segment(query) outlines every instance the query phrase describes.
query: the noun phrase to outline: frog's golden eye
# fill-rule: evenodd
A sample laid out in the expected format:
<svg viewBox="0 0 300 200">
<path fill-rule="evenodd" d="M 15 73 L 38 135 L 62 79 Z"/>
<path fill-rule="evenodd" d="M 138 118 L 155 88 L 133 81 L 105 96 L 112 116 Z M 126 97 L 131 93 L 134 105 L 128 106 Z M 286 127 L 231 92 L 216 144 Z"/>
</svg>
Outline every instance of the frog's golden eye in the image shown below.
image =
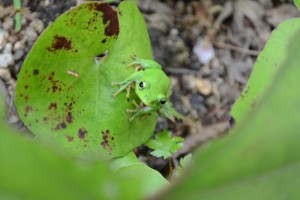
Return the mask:
<svg viewBox="0 0 300 200">
<path fill-rule="evenodd" d="M 143 81 L 139 83 L 139 87 L 142 89 L 144 89 L 146 86 L 146 82 Z"/>
</svg>

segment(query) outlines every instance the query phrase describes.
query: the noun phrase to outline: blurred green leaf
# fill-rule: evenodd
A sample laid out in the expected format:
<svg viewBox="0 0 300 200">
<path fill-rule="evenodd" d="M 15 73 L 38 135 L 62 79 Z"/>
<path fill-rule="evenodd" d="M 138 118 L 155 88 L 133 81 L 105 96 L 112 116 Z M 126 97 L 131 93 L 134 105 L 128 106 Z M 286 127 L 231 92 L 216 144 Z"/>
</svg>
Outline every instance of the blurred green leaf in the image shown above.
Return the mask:
<svg viewBox="0 0 300 200">
<path fill-rule="evenodd" d="M 192 153 L 188 154 L 182 158 L 180 158 L 179 163 L 179 164 L 175 169 L 175 176 L 177 177 L 181 175 L 183 175 L 184 172 L 191 163 L 192 161 L 192 154 L 190 154 Z"/>
<path fill-rule="evenodd" d="M 294 0 L 294 3 L 300 12 L 300 0 Z"/>
<path fill-rule="evenodd" d="M 141 188 L 141 192 L 143 197 L 147 197 L 156 193 L 161 190 L 166 186 L 168 185 L 168 181 L 157 171 L 152 169 L 145 164 L 139 161 L 133 152 L 130 152 L 129 154 L 124 157 L 115 159 L 112 162 L 112 167 L 116 173 L 119 177 L 126 180 L 127 179 L 135 180 L 142 186 Z"/>
<path fill-rule="evenodd" d="M 266 76 L 268 78 L 274 79 L 273 84 L 265 91 L 263 96 L 255 109 L 241 123 L 237 124 L 231 134 L 226 137 L 199 151 L 197 155 L 195 166 L 192 172 L 167 195 L 160 199 L 181 199 L 281 199 L 300 199 L 300 193 L 299 187 L 300 181 L 300 147 L 299 133 L 300 125 L 299 121 L 300 117 L 300 95 L 298 91 L 300 83 L 300 70 L 299 66 L 300 48 L 300 32 L 298 28 L 293 37 L 287 36 L 291 40 L 285 45 L 288 49 L 284 47 L 287 58 L 278 68 L 276 75 Z M 295 23 L 298 24 L 298 20 L 288 20 L 281 28 L 289 24 L 293 27 Z M 277 50 L 282 53 L 282 48 Z M 276 53 L 281 59 L 283 57 Z"/>
<path fill-rule="evenodd" d="M 81 161 L 76 161 L 57 155 L 45 148 L 22 136 L 17 134 L 3 123 L 1 118 L 0 123 L 1 130 L 0 137 L 0 199 L 81 199 L 140 199 L 142 186 L 135 179 L 124 179 L 109 170 L 107 163 L 92 163 Z M 2 110 L 2 100 L 0 97 L 1 109 L 1 115 L 3 115 Z"/>
<path fill-rule="evenodd" d="M 177 152 L 183 145 L 183 141 L 184 139 L 180 137 L 172 137 L 169 131 L 165 130 L 155 135 L 155 139 L 152 139 L 150 140 L 145 144 L 150 148 L 155 150 L 150 153 L 150 154 L 157 157 L 162 157 L 165 159 L 171 156 L 171 154 Z"/>
<path fill-rule="evenodd" d="M 179 162 L 180 166 L 184 168 L 188 166 L 192 160 L 192 154 L 191 153 L 187 155 L 182 158 L 181 158 Z"/>
<path fill-rule="evenodd" d="M 47 149 L 17 133 L 9 128 L 2 122 L 3 112 L 3 102 L 0 97 L 1 114 L 0 125 L 1 126 L 0 141 L 0 199 L 92 199 L 140 199 L 154 194 L 168 184 L 168 181 L 162 177 L 159 173 L 140 162 L 132 152 L 122 158 L 114 159 L 108 168 L 108 162 L 93 163 L 95 162 L 77 161 L 55 154 Z"/>
<path fill-rule="evenodd" d="M 128 121 L 132 115 L 125 110 L 135 108 L 131 101 L 137 97 L 132 93 L 131 97 L 127 102 L 126 91 L 115 98 L 112 96 L 118 88 L 111 86 L 111 82 L 123 80 L 135 70 L 127 68 L 127 64 L 132 62 L 131 54 L 134 54 L 141 58 L 152 59 L 151 47 L 144 20 L 136 5 L 132 2 L 123 1 L 115 10 L 105 3 L 95 2 L 86 2 L 59 16 L 52 25 L 46 29 L 34 45 L 23 65 L 18 78 L 15 104 L 16 103 L 19 115 L 28 128 L 42 141 L 58 151 L 82 158 L 98 159 L 104 155 L 112 157 L 119 157 L 125 155 L 135 147 L 140 145 L 150 138 L 153 133 L 156 122 L 156 114 L 151 115 L 145 120 L 138 119 L 133 122 Z"/>
<path fill-rule="evenodd" d="M 241 95 L 235 103 L 233 108 L 231 114 L 236 122 L 240 122 L 251 110 L 255 108 L 257 104 L 261 99 L 262 94 L 273 84 L 274 77 L 283 65 L 282 64 L 287 57 L 290 46 L 289 42 L 294 35 L 300 28 L 300 21 L 299 17 L 294 19 L 290 19 L 282 23 L 273 31 L 264 48 L 264 49 L 258 57 L 253 69 L 253 71 Z"/>
</svg>

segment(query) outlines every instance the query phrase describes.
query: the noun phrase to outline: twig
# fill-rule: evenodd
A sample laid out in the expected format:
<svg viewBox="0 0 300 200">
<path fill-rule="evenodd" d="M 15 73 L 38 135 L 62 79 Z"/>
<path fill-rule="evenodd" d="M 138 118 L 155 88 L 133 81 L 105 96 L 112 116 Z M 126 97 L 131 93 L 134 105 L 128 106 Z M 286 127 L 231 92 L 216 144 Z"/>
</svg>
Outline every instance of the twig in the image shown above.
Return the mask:
<svg viewBox="0 0 300 200">
<path fill-rule="evenodd" d="M 197 73 L 197 71 L 183 68 L 172 68 L 171 67 L 163 69 L 167 72 L 171 73 L 172 74 L 193 74 Z"/>
<path fill-rule="evenodd" d="M 247 49 L 240 47 L 235 46 L 230 44 L 222 43 L 224 42 L 213 41 L 214 46 L 218 47 L 219 48 L 227 49 L 235 51 L 241 53 L 248 54 L 254 56 L 258 56 L 260 52 L 261 51 L 258 51 Z"/>
<path fill-rule="evenodd" d="M 205 142 L 218 137 L 223 134 L 227 131 L 229 130 L 229 122 L 225 121 L 227 122 L 221 122 L 207 127 L 202 130 L 201 129 L 201 133 L 189 136 L 186 138 L 185 139 L 183 149 L 182 147 L 179 151 L 172 155 L 173 159 L 175 156 L 175 158 L 181 155 L 190 153 L 199 146 Z"/>
</svg>

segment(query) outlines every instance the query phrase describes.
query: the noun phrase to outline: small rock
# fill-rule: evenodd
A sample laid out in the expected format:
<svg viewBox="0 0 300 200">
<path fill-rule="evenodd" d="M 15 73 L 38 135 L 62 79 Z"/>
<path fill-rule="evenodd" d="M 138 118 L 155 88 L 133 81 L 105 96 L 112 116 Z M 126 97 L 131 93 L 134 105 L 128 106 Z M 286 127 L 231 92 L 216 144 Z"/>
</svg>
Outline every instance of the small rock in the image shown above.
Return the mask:
<svg viewBox="0 0 300 200">
<path fill-rule="evenodd" d="M 4 81 L 6 84 L 10 79 L 11 81 L 11 75 L 9 69 L 6 69 L 0 68 L 0 79 Z M 8 93 L 8 90 L 7 91 Z"/>
<path fill-rule="evenodd" d="M 15 53 L 13 57 L 14 57 L 14 60 L 18 60 L 22 58 L 24 54 L 24 53 L 23 49 L 18 49 Z"/>
<path fill-rule="evenodd" d="M 13 54 L 4 53 L 6 54 L 0 54 L 0 68 L 7 68 L 9 66 L 14 64 L 14 59 L 12 55 Z"/>
<path fill-rule="evenodd" d="M 40 34 L 44 29 L 44 25 L 42 21 L 37 19 L 36 19 L 34 20 L 30 23 L 30 25 L 31 27 Z"/>
<path fill-rule="evenodd" d="M 13 28 L 14 24 L 14 22 L 13 18 L 9 17 L 10 18 L 6 18 L 2 25 L 5 30 L 9 30 Z"/>
<path fill-rule="evenodd" d="M 207 77 L 205 76 L 210 76 L 212 73 L 212 71 L 208 65 L 204 65 L 201 69 L 200 71 L 202 76 Z"/>
<path fill-rule="evenodd" d="M 198 57 L 199 61 L 203 64 L 208 64 L 212 59 L 215 55 L 215 52 L 213 47 L 209 41 L 207 40 L 199 40 L 193 48 L 193 50 L 194 54 Z"/>
<path fill-rule="evenodd" d="M 10 54 L 12 53 L 12 44 L 11 43 L 7 43 L 5 46 L 4 51 L 3 49 L 3 53 Z"/>
<path fill-rule="evenodd" d="M 24 36 L 24 39 L 30 42 L 34 42 L 37 38 L 38 36 L 36 32 L 32 27 L 27 27 L 29 28 L 26 28 Z"/>
<path fill-rule="evenodd" d="M 24 42 L 22 39 L 21 41 L 17 41 L 14 45 L 13 49 L 15 50 L 13 51 L 17 51 L 19 49 L 24 49 L 25 45 L 24 46 Z"/>
<path fill-rule="evenodd" d="M 5 31 L 1 29 L 0 30 L 0 50 L 2 50 L 5 46 L 7 42 L 7 40 L 9 36 L 9 34 Z"/>
<path fill-rule="evenodd" d="M 198 94 L 194 94 L 196 93 L 192 94 L 191 93 L 190 103 L 191 101 L 192 108 L 196 110 L 198 113 L 202 114 L 206 112 L 207 110 L 204 105 L 204 97 L 202 95 Z"/>
<path fill-rule="evenodd" d="M 10 34 L 8 40 L 10 43 L 14 44 L 18 41 L 20 40 L 19 34 Z"/>
<path fill-rule="evenodd" d="M 196 91 L 197 90 L 196 88 L 196 84 L 197 78 L 193 75 L 183 75 L 182 78 L 183 83 L 182 86 L 184 90 L 192 91 Z"/>
<path fill-rule="evenodd" d="M 206 80 L 202 79 L 197 79 L 196 83 L 196 87 L 198 91 L 199 92 L 204 95 L 207 96 L 211 94 L 212 94 L 213 88 L 210 82 Z"/>
</svg>

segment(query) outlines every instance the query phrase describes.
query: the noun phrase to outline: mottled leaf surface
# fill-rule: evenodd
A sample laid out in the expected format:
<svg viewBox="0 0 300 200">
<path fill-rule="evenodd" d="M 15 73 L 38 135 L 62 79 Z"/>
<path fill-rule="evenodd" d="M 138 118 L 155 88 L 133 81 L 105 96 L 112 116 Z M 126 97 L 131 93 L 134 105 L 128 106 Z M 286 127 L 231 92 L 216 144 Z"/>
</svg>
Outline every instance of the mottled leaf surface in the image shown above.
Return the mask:
<svg viewBox="0 0 300 200">
<path fill-rule="evenodd" d="M 79 157 L 84 157 L 88 154 L 92 154 L 96 160 L 100 152 L 105 151 L 107 155 L 112 157 L 124 155 L 133 148 L 142 144 L 152 135 L 156 121 L 156 115 L 149 116 L 144 119 L 137 119 L 132 122 L 128 121 L 131 115 L 124 110 L 134 108 L 131 101 L 137 97 L 132 94 L 128 101 L 125 96 L 126 91 L 114 98 L 113 93 L 119 88 L 111 86 L 111 82 L 124 80 L 129 74 L 133 73 L 133 69 L 126 68 L 131 61 L 131 54 L 135 54 L 139 57 L 148 59 L 152 58 L 150 43 L 143 18 L 133 2 L 122 2 L 116 10 L 105 3 L 95 2 L 87 2 L 59 16 L 54 23 L 44 31 L 35 44 L 26 59 L 18 77 L 16 98 L 15 102 L 20 116 L 28 128 L 41 140 L 59 151 Z"/>
<path fill-rule="evenodd" d="M 291 38 L 300 28 L 300 21 L 299 17 L 294 19 L 290 19 L 282 23 L 273 31 L 264 48 L 260 55 L 258 57 L 256 62 L 252 73 L 241 95 L 236 102 L 231 112 L 232 115 L 236 122 L 240 122 L 240 120 L 246 116 L 251 110 L 255 108 L 257 104 L 261 99 L 262 94 L 274 83 L 274 77 L 282 65 L 287 55 L 287 53 L 290 48 L 289 42 Z"/>
</svg>

